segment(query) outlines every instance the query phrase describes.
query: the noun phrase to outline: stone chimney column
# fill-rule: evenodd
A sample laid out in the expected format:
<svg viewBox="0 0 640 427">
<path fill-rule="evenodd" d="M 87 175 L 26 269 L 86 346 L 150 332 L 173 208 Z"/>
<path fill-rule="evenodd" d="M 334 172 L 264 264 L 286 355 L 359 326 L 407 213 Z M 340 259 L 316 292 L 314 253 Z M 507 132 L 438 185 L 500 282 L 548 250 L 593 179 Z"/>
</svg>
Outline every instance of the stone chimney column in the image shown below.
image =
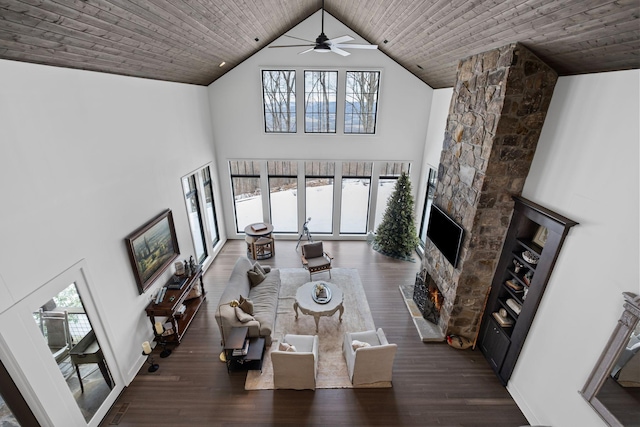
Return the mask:
<svg viewBox="0 0 640 427">
<path fill-rule="evenodd" d="M 512 196 L 521 194 L 531 164 L 557 79 L 557 73 L 522 45 L 516 43 L 460 60 L 449 112 L 438 173 L 438 180 L 434 202 L 464 228 L 465 236 L 456 270 L 428 240 L 422 265 L 439 286 L 445 297 L 439 325 L 445 335 L 454 334 L 473 338 L 478 328 L 486 293 L 491 283 L 513 210 Z"/>
</svg>

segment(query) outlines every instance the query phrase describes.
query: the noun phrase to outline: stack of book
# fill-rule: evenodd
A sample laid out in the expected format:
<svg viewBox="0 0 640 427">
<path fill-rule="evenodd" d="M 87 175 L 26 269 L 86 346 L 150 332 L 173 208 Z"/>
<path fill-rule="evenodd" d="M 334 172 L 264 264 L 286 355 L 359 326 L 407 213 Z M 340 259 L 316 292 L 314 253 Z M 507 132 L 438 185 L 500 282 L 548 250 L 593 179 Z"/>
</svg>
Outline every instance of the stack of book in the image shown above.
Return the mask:
<svg viewBox="0 0 640 427">
<path fill-rule="evenodd" d="M 499 312 L 495 312 L 494 311 L 493 316 L 500 326 L 505 327 L 509 327 L 513 326 L 513 320 L 508 317 L 503 317 Z"/>
<path fill-rule="evenodd" d="M 242 348 L 240 349 L 234 349 L 232 353 L 232 354 L 234 357 L 241 356 L 245 356 L 248 352 L 249 345 L 249 341 L 250 340 L 246 339 Z"/>
</svg>

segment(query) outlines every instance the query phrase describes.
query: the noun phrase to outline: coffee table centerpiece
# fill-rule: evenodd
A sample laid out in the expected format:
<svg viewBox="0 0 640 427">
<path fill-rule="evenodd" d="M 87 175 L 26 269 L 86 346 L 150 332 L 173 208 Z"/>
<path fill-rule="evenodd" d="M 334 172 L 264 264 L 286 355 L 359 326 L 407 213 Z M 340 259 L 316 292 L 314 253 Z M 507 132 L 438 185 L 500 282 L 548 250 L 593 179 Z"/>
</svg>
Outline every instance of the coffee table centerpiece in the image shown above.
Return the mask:
<svg viewBox="0 0 640 427">
<path fill-rule="evenodd" d="M 317 282 L 312 290 L 312 297 L 315 302 L 321 304 L 325 304 L 331 301 L 332 295 L 331 290 L 325 282 Z"/>
<path fill-rule="evenodd" d="M 304 314 L 313 316 L 316 324 L 316 332 L 318 332 L 318 326 L 320 317 L 328 317 L 333 315 L 336 311 L 340 311 L 339 318 L 340 323 L 344 312 L 343 302 L 344 296 L 342 290 L 335 285 L 327 282 L 308 282 L 298 288 L 294 305 L 294 309 L 296 314 L 295 318 L 298 319 L 298 310 Z"/>
</svg>

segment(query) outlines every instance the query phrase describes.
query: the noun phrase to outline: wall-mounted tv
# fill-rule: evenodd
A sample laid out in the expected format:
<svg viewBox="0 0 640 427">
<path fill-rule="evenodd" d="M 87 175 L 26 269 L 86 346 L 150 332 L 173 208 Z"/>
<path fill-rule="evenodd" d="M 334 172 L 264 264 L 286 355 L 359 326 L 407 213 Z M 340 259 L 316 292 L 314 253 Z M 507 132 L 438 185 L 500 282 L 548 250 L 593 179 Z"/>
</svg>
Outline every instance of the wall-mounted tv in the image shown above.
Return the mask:
<svg viewBox="0 0 640 427">
<path fill-rule="evenodd" d="M 430 213 L 427 231 L 427 236 L 431 241 L 451 264 L 456 268 L 462 243 L 464 232 L 463 228 L 459 225 L 437 206 L 432 205 Z"/>
</svg>

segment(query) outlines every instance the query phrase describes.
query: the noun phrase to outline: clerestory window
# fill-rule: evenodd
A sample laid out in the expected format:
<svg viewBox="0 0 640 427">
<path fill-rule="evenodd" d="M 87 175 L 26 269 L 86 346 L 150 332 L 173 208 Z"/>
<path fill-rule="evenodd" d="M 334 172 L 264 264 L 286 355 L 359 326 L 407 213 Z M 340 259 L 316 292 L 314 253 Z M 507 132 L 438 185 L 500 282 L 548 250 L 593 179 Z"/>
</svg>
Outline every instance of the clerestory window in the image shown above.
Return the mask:
<svg viewBox="0 0 640 427">
<path fill-rule="evenodd" d="M 304 71 L 305 103 L 305 132 L 310 133 L 336 133 L 336 111 L 337 81 L 338 71 Z"/>
<path fill-rule="evenodd" d="M 295 70 L 262 70 L 262 77 L 265 131 L 265 132 L 274 133 L 295 133 L 297 130 L 296 117 Z"/>
<path fill-rule="evenodd" d="M 378 95 L 380 72 L 376 71 L 346 71 L 346 85 L 344 134 L 375 134 L 376 122 L 378 99 Z"/>
</svg>

